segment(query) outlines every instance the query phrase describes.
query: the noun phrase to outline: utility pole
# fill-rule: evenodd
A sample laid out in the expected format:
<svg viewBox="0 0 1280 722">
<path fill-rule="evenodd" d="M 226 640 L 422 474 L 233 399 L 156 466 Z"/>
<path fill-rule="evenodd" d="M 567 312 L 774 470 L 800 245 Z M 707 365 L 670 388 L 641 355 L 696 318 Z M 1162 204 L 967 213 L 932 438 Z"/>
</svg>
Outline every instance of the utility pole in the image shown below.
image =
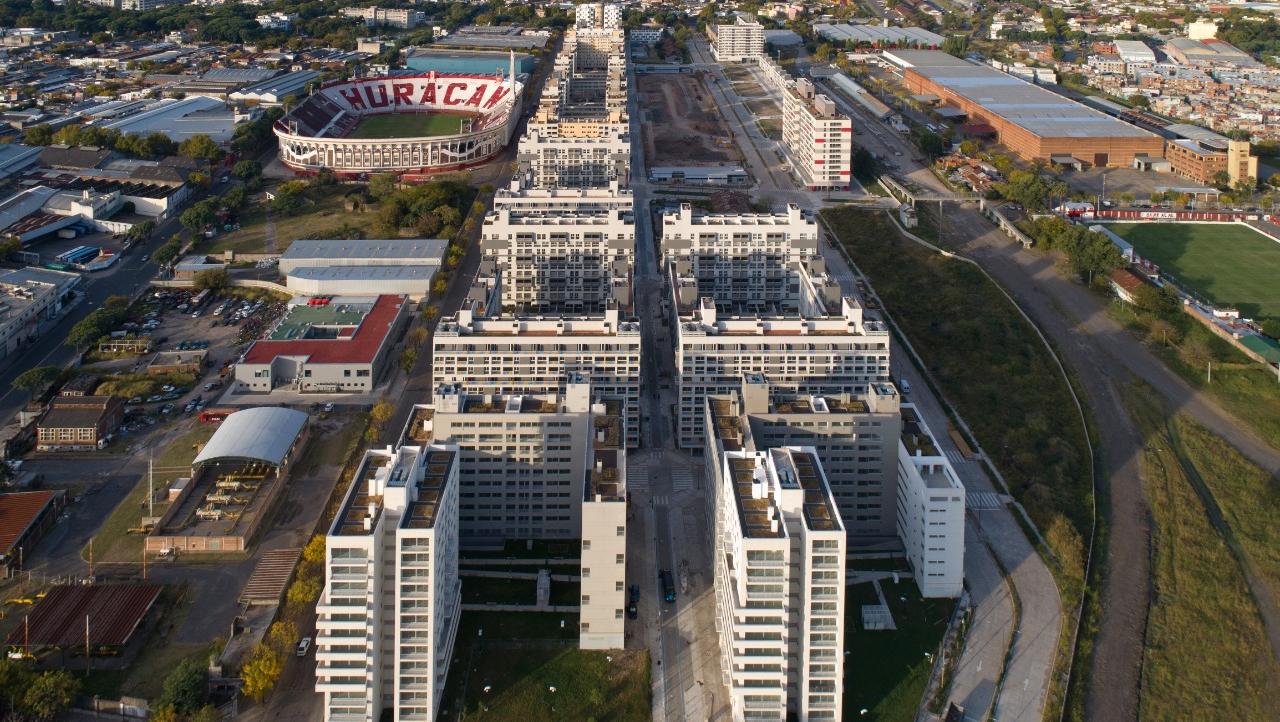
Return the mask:
<svg viewBox="0 0 1280 722">
<path fill-rule="evenodd" d="M 86 665 L 86 676 L 90 675 L 91 669 L 90 638 L 89 623 L 89 615 L 86 613 L 85 620 L 85 643 Z"/>
<path fill-rule="evenodd" d="M 148 489 L 148 518 L 154 518 L 153 508 L 154 498 L 154 491 L 153 487 L 154 479 L 154 465 L 153 450 L 149 454 Z"/>
<path fill-rule="evenodd" d="M 1207 383 L 1212 383 L 1212 361 L 1210 360 L 1207 367 Z"/>
<path fill-rule="evenodd" d="M 93 569 L 93 537 L 91 537 L 89 541 L 88 560 L 88 564 L 89 576 L 92 577 L 94 576 Z"/>
</svg>

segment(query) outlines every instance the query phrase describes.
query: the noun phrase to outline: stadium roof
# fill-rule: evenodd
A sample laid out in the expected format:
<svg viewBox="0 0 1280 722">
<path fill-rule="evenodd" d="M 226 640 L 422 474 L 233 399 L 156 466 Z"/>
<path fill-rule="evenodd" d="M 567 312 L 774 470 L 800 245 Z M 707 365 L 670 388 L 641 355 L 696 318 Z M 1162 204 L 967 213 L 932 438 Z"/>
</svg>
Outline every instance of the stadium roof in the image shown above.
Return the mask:
<svg viewBox="0 0 1280 722">
<path fill-rule="evenodd" d="M 1152 133 L 1093 109 L 1043 88 L 988 66 L 971 63 L 938 51 L 919 50 L 894 50 L 883 53 L 887 60 L 914 72 L 961 97 L 1041 137 L 1097 138 L 1102 137 L 1158 137 Z"/>
<path fill-rule="evenodd" d="M 286 260 L 311 259 L 379 261 L 383 260 L 418 261 L 426 265 L 439 265 L 449 241 L 443 239 L 386 239 L 382 240 L 296 240 L 287 247 L 281 257 Z"/>
<path fill-rule="evenodd" d="M 238 411 L 227 416 L 209 441 L 193 461 L 193 467 L 223 459 L 254 460 L 279 466 L 306 424 L 308 416 L 305 412 L 283 407 L 257 407 Z"/>
</svg>

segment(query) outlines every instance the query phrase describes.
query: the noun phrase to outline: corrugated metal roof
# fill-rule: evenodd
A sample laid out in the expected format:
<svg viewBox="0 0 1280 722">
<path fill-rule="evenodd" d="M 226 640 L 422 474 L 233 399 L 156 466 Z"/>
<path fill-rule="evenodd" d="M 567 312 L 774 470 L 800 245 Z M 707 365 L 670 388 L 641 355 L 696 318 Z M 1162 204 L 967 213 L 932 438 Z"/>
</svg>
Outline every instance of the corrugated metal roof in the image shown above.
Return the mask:
<svg viewBox="0 0 1280 722">
<path fill-rule="evenodd" d="M 308 416 L 305 412 L 282 407 L 259 407 L 238 411 L 227 416 L 209 441 L 193 461 L 193 467 L 221 459 L 251 459 L 279 466 L 306 424 Z"/>
</svg>

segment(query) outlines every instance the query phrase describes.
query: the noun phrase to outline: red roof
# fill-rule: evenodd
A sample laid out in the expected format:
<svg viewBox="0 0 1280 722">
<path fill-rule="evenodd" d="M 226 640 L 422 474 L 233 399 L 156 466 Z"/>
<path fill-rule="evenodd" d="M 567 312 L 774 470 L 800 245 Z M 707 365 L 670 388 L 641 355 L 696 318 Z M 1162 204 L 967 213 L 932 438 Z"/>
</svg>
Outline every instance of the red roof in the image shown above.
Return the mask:
<svg viewBox="0 0 1280 722">
<path fill-rule="evenodd" d="M 7 639 L 7 645 L 21 645 L 25 642 L 33 646 L 82 646 L 85 642 L 87 616 L 90 645 L 122 646 L 127 642 L 159 595 L 163 587 L 153 584 L 115 584 L 111 585 L 53 586 L 29 614 L 25 634 L 23 623 L 16 626 Z"/>
<path fill-rule="evenodd" d="M 22 534 L 36 519 L 44 508 L 55 496 L 58 492 L 52 491 L 32 491 L 0 495 L 0 552 L 7 555 Z"/>
<path fill-rule="evenodd" d="M 1110 279 L 1126 291 L 1131 293 L 1147 283 L 1144 278 L 1127 269 L 1115 269 L 1109 275 Z"/>
<path fill-rule="evenodd" d="M 278 356 L 305 356 L 309 363 L 371 363 L 388 335 L 407 297 L 401 296 L 383 295 L 378 297 L 372 308 L 352 335 L 328 339 L 258 340 L 245 353 L 243 363 L 254 364 L 269 364 Z"/>
</svg>

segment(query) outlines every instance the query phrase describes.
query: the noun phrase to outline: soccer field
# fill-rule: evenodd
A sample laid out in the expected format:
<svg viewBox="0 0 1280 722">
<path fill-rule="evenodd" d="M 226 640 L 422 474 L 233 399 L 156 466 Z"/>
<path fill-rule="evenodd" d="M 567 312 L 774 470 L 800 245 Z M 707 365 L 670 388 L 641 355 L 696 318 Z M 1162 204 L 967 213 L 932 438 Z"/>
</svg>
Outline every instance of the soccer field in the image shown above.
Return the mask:
<svg viewBox="0 0 1280 722">
<path fill-rule="evenodd" d="M 437 113 L 394 113 L 365 117 L 347 137 L 357 139 L 373 139 L 423 137 L 453 135 L 461 132 L 463 122 L 468 116 L 455 114 Z"/>
<path fill-rule="evenodd" d="M 1264 317 L 1280 318 L 1280 243 L 1246 226 L 1234 224 L 1110 223 L 1105 226 L 1133 244 L 1138 254 L 1154 262 L 1188 289 L 1217 304 L 1237 306 L 1244 316 L 1258 320 Z"/>
</svg>

